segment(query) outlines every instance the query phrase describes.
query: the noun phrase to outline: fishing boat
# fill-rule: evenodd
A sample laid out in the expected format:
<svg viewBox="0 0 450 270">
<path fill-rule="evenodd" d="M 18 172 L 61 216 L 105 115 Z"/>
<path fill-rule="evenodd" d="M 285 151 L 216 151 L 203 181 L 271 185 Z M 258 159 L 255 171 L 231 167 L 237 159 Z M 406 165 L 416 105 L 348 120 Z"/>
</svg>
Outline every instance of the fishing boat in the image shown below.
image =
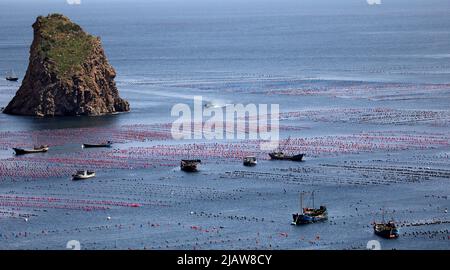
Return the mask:
<svg viewBox="0 0 450 270">
<path fill-rule="evenodd" d="M 388 239 L 394 239 L 399 237 L 399 231 L 394 221 L 393 220 L 386 222 L 385 223 L 384 214 L 384 208 L 382 211 L 382 222 L 380 223 L 374 222 L 373 225 L 373 229 L 375 234 L 381 237 Z"/>
<path fill-rule="evenodd" d="M 85 143 L 81 146 L 84 148 L 99 148 L 106 147 L 104 148 L 110 147 L 112 146 L 112 142 L 110 141 L 105 142 L 107 143 L 93 144 Z"/>
<path fill-rule="evenodd" d="M 269 153 L 270 158 L 273 160 L 285 160 L 298 161 L 302 161 L 304 156 L 304 154 L 291 155 L 287 155 L 280 151 L 278 152 Z"/>
<path fill-rule="evenodd" d="M 392 221 L 390 221 L 386 223 L 375 223 L 373 229 L 374 227 L 374 233 L 379 236 L 388 239 L 394 239 L 399 237 L 399 232 L 394 222 Z"/>
<path fill-rule="evenodd" d="M 12 149 L 14 150 L 16 155 L 20 155 L 36 153 L 47 152 L 49 148 L 48 145 L 42 145 L 38 147 L 35 146 L 33 149 L 14 148 Z"/>
<path fill-rule="evenodd" d="M 180 163 L 181 170 L 188 172 L 194 172 L 198 171 L 198 164 L 201 163 L 201 160 L 181 160 L 181 165 Z"/>
<path fill-rule="evenodd" d="M 252 156 L 246 156 L 248 157 L 244 157 L 243 161 L 243 165 L 246 166 L 255 166 L 257 165 L 257 161 L 256 157 Z"/>
<path fill-rule="evenodd" d="M 72 176 L 73 180 L 83 180 L 95 177 L 95 172 L 86 170 L 82 170 L 84 171 L 78 171 L 74 174 Z"/>
<path fill-rule="evenodd" d="M 304 154 L 288 155 L 286 154 L 281 150 L 275 152 L 269 153 L 270 158 L 273 160 L 285 160 L 298 161 L 298 162 L 303 160 Z M 284 145 L 287 145 L 290 140 L 290 136 L 286 141 Z"/>
<path fill-rule="evenodd" d="M 318 208 L 314 208 L 314 190 L 311 195 L 313 207 L 311 208 L 303 207 L 303 195 L 306 193 L 302 192 L 300 195 L 300 212 L 298 213 L 294 213 L 293 216 L 293 220 L 291 224 L 294 225 L 298 225 L 314 223 L 318 222 L 325 221 L 328 219 L 328 214 L 326 206 L 321 206 Z"/>
<path fill-rule="evenodd" d="M 6 80 L 11 81 L 18 81 L 19 78 L 18 77 L 14 72 L 12 69 L 10 72 L 8 72 L 5 78 Z"/>
</svg>

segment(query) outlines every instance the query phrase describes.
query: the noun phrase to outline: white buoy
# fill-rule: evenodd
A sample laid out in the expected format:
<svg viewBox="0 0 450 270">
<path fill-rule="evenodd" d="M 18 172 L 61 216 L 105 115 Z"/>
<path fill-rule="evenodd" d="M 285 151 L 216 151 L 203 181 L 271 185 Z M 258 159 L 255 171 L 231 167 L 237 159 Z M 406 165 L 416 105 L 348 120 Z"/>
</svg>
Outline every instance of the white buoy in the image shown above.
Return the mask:
<svg viewBox="0 0 450 270">
<path fill-rule="evenodd" d="M 24 218 L 24 221 L 27 222 L 28 222 L 28 218 Z"/>
<path fill-rule="evenodd" d="M 109 216 L 108 215 L 107 220 L 111 220 L 111 217 Z"/>
</svg>

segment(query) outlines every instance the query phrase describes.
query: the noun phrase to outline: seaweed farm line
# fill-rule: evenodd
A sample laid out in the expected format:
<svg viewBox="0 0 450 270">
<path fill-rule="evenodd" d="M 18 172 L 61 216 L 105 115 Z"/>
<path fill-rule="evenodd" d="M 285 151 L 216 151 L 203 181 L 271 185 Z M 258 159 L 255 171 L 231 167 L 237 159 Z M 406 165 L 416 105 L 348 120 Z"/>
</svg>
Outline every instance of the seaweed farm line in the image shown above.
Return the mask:
<svg viewBox="0 0 450 270">
<path fill-rule="evenodd" d="M 449 225 L 450 143 L 448 99 L 448 84 L 418 84 L 288 80 L 270 77 L 263 80 L 255 79 L 177 82 L 131 83 L 119 82 L 124 96 L 135 106 L 135 111 L 107 118 L 51 119 L 25 119 L 0 114 L 0 236 L 0 249 L 65 249 L 68 240 L 80 241 L 82 249 L 365 249 L 368 240 L 379 240 L 383 249 L 447 249 L 450 245 Z M 164 87 L 168 92 L 188 88 L 194 96 L 203 93 L 211 100 L 221 100 L 225 103 L 280 103 L 280 149 L 289 154 L 305 153 L 304 162 L 270 160 L 268 151 L 260 151 L 260 140 L 172 140 L 169 113 L 172 105 L 186 100 L 175 95 L 159 97 L 156 108 L 144 106 L 136 92 L 142 87 Z M 316 193 L 316 204 L 327 205 L 329 221 L 303 226 L 291 226 L 292 213 L 299 212 L 299 192 Z M 394 219 L 400 231 L 400 238 L 393 240 L 382 239 L 373 234 L 372 222 L 381 220 L 382 208 L 387 219 Z M 13 155 L 12 147 L 27 148 L 43 144 L 49 145 L 49 152 L 18 156 Z M 180 170 L 180 159 L 201 159 L 198 173 L 187 173 Z M 97 177 L 84 181 L 71 181 L 71 175 L 77 170 L 94 170 Z M 81 148 L 82 143 L 97 143 L 113 141 L 112 148 Z M 243 167 L 242 158 L 246 156 L 255 156 L 259 162 L 253 167 Z M 313 202 L 305 201 L 307 207 Z"/>
</svg>

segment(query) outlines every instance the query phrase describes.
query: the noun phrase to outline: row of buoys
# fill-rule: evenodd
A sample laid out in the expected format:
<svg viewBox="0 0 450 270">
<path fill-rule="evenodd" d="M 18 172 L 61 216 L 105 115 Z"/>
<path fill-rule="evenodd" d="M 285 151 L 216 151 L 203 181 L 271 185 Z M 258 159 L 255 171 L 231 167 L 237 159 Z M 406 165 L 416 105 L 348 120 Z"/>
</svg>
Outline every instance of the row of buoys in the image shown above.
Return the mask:
<svg viewBox="0 0 450 270">
<path fill-rule="evenodd" d="M 201 240 L 196 236 L 196 240 L 191 238 L 189 239 L 195 241 L 195 246 L 198 248 L 202 246 L 226 244 L 235 241 L 236 243 L 245 242 L 250 239 L 259 245 L 262 239 L 260 233 L 257 233 L 257 238 L 248 238 L 224 239 L 222 234 L 219 233 L 225 227 L 205 227 L 198 225 L 184 225 L 180 222 L 163 224 L 157 223 L 153 223 L 149 221 L 144 223 L 116 224 L 83 227 L 79 227 L 71 229 L 63 229 L 43 230 L 39 233 L 33 232 L 22 232 L 0 233 L 0 237 L 7 240 L 12 238 L 20 238 L 39 237 L 39 235 L 61 234 L 64 233 L 68 234 L 88 232 L 93 232 L 107 230 L 128 230 L 134 228 L 139 228 L 143 229 L 147 227 L 164 229 L 168 226 L 181 226 L 202 233 L 209 234 L 213 233 L 217 236 L 210 240 L 208 238 Z M 418 233 L 414 231 L 412 232 L 405 232 L 404 234 L 409 236 L 416 237 L 420 235 L 427 236 L 440 239 L 442 234 L 442 239 L 444 239 L 446 233 L 448 236 L 448 230 L 437 230 L 433 231 L 427 231 Z M 215 217 L 234 217 L 232 216 L 227 216 L 222 213 L 215 214 L 204 212 L 199 212 L 191 211 L 190 214 L 194 214 L 202 216 Z M 299 238 L 299 240 L 312 245 L 315 245 L 322 240 L 321 236 L 317 234 L 314 239 L 308 240 L 304 236 Z M 181 247 L 180 241 L 172 241 L 170 242 L 166 240 L 166 248 L 173 247 Z M 425 225 L 447 223 L 444 221 L 434 220 L 429 222 L 423 222 Z M 291 236 L 286 232 L 280 232 L 276 234 L 282 238 L 288 238 Z M 252 220 L 252 217 L 242 216 L 234 216 L 238 220 Z M 33 197 L 33 199 L 52 201 L 59 201 L 52 198 Z M 110 221 L 115 220 L 107 215 L 106 220 Z M 161 242 L 155 241 L 155 245 L 161 245 Z M 273 237 L 267 236 L 271 239 Z"/>
<path fill-rule="evenodd" d="M 46 208 L 61 209 L 80 210 L 87 211 L 102 210 L 106 210 L 110 209 L 109 207 L 101 206 L 79 205 L 75 205 L 63 204 L 65 205 L 58 204 L 44 203 L 22 202 L 16 202 L 0 201 L 0 206 L 5 207 L 10 207 L 31 208 Z"/>
<path fill-rule="evenodd" d="M 431 198 L 443 199 L 447 200 L 448 198 L 448 196 L 446 195 L 436 195 L 432 194 L 430 195 L 426 195 L 423 197 L 428 198 L 432 197 Z"/>
<path fill-rule="evenodd" d="M 374 83 L 358 82 L 352 83 L 343 81 L 341 85 L 329 84 L 319 84 L 316 82 L 303 82 L 299 84 L 296 83 L 297 87 L 292 86 L 286 89 L 283 88 L 274 90 L 273 89 L 261 91 L 253 91 L 253 93 L 264 93 L 267 95 L 288 95 L 292 96 L 315 95 L 323 95 L 335 97 L 351 97 L 357 99 L 365 98 L 379 100 L 397 100 L 403 97 L 407 97 L 427 94 L 431 94 L 435 91 L 450 90 L 450 85 L 446 84 L 405 84 L 383 83 Z"/>
<path fill-rule="evenodd" d="M 29 131 L 4 131 L 0 132 L 0 149 L 6 150 L 12 147 L 29 147 L 36 143 L 49 145 L 54 146 L 58 146 L 75 143 L 80 144 L 91 141 L 93 142 L 109 140 L 120 143 L 131 141 L 162 140 L 172 139 L 170 129 L 167 125 L 156 124 L 152 125 L 128 125 L 111 128 L 95 127 L 75 128 L 47 130 Z"/>
<path fill-rule="evenodd" d="M 450 236 L 448 228 L 444 230 L 422 231 L 415 231 L 407 232 L 403 233 L 403 235 L 416 238 L 419 237 L 428 237 L 429 239 L 433 239 L 450 240 Z"/>
<path fill-rule="evenodd" d="M 7 160 L 3 160 L 0 164 L 0 179 L 5 178 L 40 178 L 61 177 L 69 175 L 73 173 L 73 169 L 55 164 L 39 162 L 35 162 L 26 160 L 15 160 L 9 159 Z"/>
<path fill-rule="evenodd" d="M 227 219 L 237 221 L 257 222 L 263 222 L 265 221 L 273 223 L 276 222 L 273 220 L 268 220 L 264 218 L 261 218 L 249 216 L 227 215 L 223 215 L 225 214 L 219 212 L 215 214 L 211 213 L 207 213 L 202 211 L 203 212 L 191 212 L 191 215 L 196 215 L 200 217 L 217 218 Z"/>
<path fill-rule="evenodd" d="M 237 159 L 257 153 L 258 159 L 269 159 L 267 153 L 259 151 L 259 141 L 249 141 L 231 143 L 198 143 L 170 145 L 157 145 L 146 147 L 133 147 L 121 150 L 115 149 L 107 151 L 78 151 L 74 153 L 59 153 L 55 155 L 46 155 L 19 157 L 3 160 L 0 166 L 0 178 L 11 177 L 28 177 L 33 178 L 62 177 L 70 174 L 74 171 L 88 165 L 93 169 L 124 169 L 147 168 L 162 166 L 173 166 L 177 164 L 180 157 L 191 156 L 196 156 L 200 158 Z M 406 149 L 426 149 L 440 147 L 449 145 L 449 138 L 419 133 L 420 134 L 412 134 L 400 132 L 373 132 L 342 136 L 328 136 L 304 138 L 295 138 L 288 141 L 284 140 L 280 142 L 286 152 L 301 152 L 311 156 L 338 155 L 344 153 L 357 153 L 378 150 L 388 151 Z"/>
<path fill-rule="evenodd" d="M 48 144 L 53 146 L 77 143 L 82 143 L 88 141 L 94 141 L 111 140 L 117 142 L 171 139 L 170 129 L 165 126 L 162 128 L 157 124 L 143 126 L 138 124 L 136 129 L 131 126 L 123 126 L 116 128 L 81 128 L 65 129 L 49 130 L 28 132 L 24 131 L 10 132 L 0 132 L 0 146 L 4 149 L 8 148 L 12 145 L 20 147 L 30 145 L 30 138 L 38 139 L 40 144 Z M 376 136 L 375 133 L 357 134 L 353 136 L 337 137 L 333 136 L 325 137 L 316 137 L 301 139 L 296 139 L 289 142 L 291 146 L 300 145 L 308 145 L 315 146 L 314 142 L 321 144 L 326 143 L 326 145 L 345 146 L 347 145 L 346 141 L 353 139 L 357 139 L 356 143 L 360 142 L 378 140 L 384 142 L 410 142 L 416 144 L 428 145 L 443 144 L 448 143 L 448 136 L 430 136 L 430 134 L 404 134 L 402 138 L 401 133 L 396 132 L 391 138 L 379 132 Z M 285 117 L 290 114 L 294 116 L 307 114 L 307 112 L 293 112 L 282 114 Z M 294 126 L 282 125 L 287 129 L 298 129 L 298 126 Z M 155 128 L 160 130 L 154 131 Z M 322 140 L 326 138 L 329 140 Z"/>
<path fill-rule="evenodd" d="M 286 152 L 304 152 L 310 155 L 315 155 L 349 153 L 355 153 L 361 151 L 372 151 L 377 149 L 384 150 L 398 150 L 415 148 L 418 149 L 428 149 L 432 147 L 445 146 L 449 145 L 448 139 L 434 138 L 427 136 L 396 136 L 372 135 L 357 134 L 359 135 L 317 137 L 292 139 L 286 142 L 282 140 L 280 143 L 284 148 Z M 129 157 L 134 155 L 175 156 L 191 155 L 205 157 L 240 158 L 246 154 L 257 152 L 259 144 L 251 141 L 247 141 L 239 143 L 206 143 L 175 145 L 160 145 L 122 150 L 122 154 Z M 261 153 L 262 157 L 266 156 L 266 153 Z"/>
<path fill-rule="evenodd" d="M 379 124 L 413 124 L 417 122 L 423 123 L 436 124 L 440 123 L 445 124 L 450 116 L 450 112 L 439 110 L 440 111 L 422 110 L 403 110 L 388 108 L 335 108 L 331 109 L 324 109 L 310 110 L 286 112 L 280 113 L 280 119 L 285 120 L 312 120 L 328 122 L 372 123 Z"/>
<path fill-rule="evenodd" d="M 10 195 L 0 194 L 0 203 L 5 202 L 10 202 L 8 203 L 17 202 L 41 202 L 58 203 L 62 203 L 72 205 L 78 204 L 93 205 L 109 206 L 130 207 L 140 207 L 140 203 L 132 203 L 120 201 L 104 200 L 94 200 L 80 199 L 58 198 L 53 197 L 31 196 L 26 196 Z"/>
</svg>

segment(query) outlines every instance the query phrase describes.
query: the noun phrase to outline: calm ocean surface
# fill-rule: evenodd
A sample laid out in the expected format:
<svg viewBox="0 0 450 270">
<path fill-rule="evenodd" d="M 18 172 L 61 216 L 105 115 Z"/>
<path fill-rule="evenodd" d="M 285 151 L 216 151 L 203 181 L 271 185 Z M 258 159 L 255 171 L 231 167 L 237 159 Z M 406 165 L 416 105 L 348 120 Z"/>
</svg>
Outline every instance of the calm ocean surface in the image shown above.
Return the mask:
<svg viewBox="0 0 450 270">
<path fill-rule="evenodd" d="M 173 80 L 214 77 L 241 76 L 245 74 L 303 77 L 393 81 L 417 81 L 440 82 L 448 80 L 450 50 L 448 41 L 450 37 L 450 3 L 444 0 L 438 1 L 387 1 L 381 5 L 370 6 L 363 0 L 333 1 L 254 1 L 175 1 L 116 1 L 87 0 L 76 6 L 66 4 L 63 0 L 18 1 L 4 0 L 0 4 L 0 68 L 2 72 L 14 67 L 22 76 L 26 69 L 29 48 L 32 38 L 31 25 L 37 16 L 55 12 L 64 13 L 91 33 L 101 37 L 111 62 L 116 67 L 121 81 L 130 78 L 140 78 Z"/>
<path fill-rule="evenodd" d="M 172 96 L 191 95 L 190 88 L 178 89 L 173 93 L 167 85 L 171 83 L 188 83 L 192 81 L 206 81 L 249 80 L 261 78 L 287 78 L 286 85 L 291 80 L 309 79 L 420 83 L 448 83 L 450 76 L 450 19 L 450 3 L 446 1 L 387 1 L 380 5 L 368 5 L 364 0 L 334 1 L 253 1 L 176 1 L 117 1 L 86 0 L 80 5 L 68 5 L 64 0 L 53 1 L 1 0 L 0 5 L 0 74 L 13 68 L 22 79 L 28 63 L 29 49 L 32 39 L 32 24 L 37 16 L 57 12 L 65 14 L 89 32 L 101 37 L 108 57 L 118 74 L 117 81 L 122 94 L 131 100 L 134 110 L 149 109 L 158 102 L 158 98 L 148 100 L 146 105 L 139 94 L 155 94 L 157 90 Z M 11 98 L 18 86 L 0 79 L 0 106 L 4 107 Z M 215 88 L 220 92 L 226 85 Z M 243 85 L 244 90 L 252 86 Z"/>
<path fill-rule="evenodd" d="M 81 5 L 69 5 L 63 0 L 0 0 L 0 75 L 13 68 L 21 80 L 26 72 L 32 35 L 32 24 L 38 16 L 55 12 L 63 13 L 90 33 L 101 37 L 109 61 L 117 71 L 116 80 L 121 96 L 130 101 L 132 112 L 124 114 L 102 117 L 36 118 L 0 115 L 0 173 L 0 229 L 0 249 L 19 248 L 65 248 L 65 241 L 73 239 L 84 240 L 83 245 L 91 249 L 130 248 L 243 248 L 336 249 L 365 248 L 365 243 L 374 237 L 370 225 L 383 205 L 395 210 L 395 218 L 407 224 L 449 219 L 443 210 L 450 207 L 447 199 L 448 191 L 450 101 L 450 0 L 386 0 L 380 5 L 368 5 L 365 0 L 319 0 L 315 1 L 285 0 L 237 1 L 178 0 L 156 1 L 82 0 Z M 282 112 L 308 111 L 305 118 L 288 118 L 283 124 L 282 137 L 310 138 L 313 142 L 301 149 L 307 151 L 307 162 L 300 164 L 270 162 L 263 159 L 256 168 L 244 169 L 239 158 L 222 160 L 209 150 L 202 153 L 205 163 L 199 175 L 180 175 L 178 164 L 180 156 L 164 156 L 163 146 L 173 141 L 136 142 L 130 139 L 143 124 L 172 123 L 170 108 L 179 101 L 191 104 L 193 95 L 202 95 L 204 100 L 225 103 L 278 103 Z M 289 225 L 292 212 L 298 208 L 298 191 L 320 189 L 320 199 L 329 205 L 331 222 L 314 227 L 296 228 Z M 448 249 L 448 228 L 444 224 L 417 229 L 433 232 L 420 238 L 411 228 L 405 228 L 405 235 L 396 242 L 382 242 L 385 248 L 427 248 Z M 127 142 L 103 153 L 84 151 L 79 148 L 80 137 L 99 131 L 98 139 L 105 137 L 103 128 L 115 128 L 113 136 L 125 136 Z M 56 147 L 40 158 L 15 158 L 8 140 L 31 144 L 39 139 L 52 142 L 52 133 L 45 131 L 58 129 Z M 90 182 L 74 183 L 62 174 L 81 166 L 83 159 L 99 165 L 97 178 Z M 0 107 L 6 106 L 21 84 L 0 79 Z M 108 209 L 84 212 L 74 208 L 80 198 Z M 140 202 L 144 207 L 132 209 L 106 204 L 105 200 Z M 37 205 L 29 196 L 36 196 L 45 201 L 54 196 L 58 205 Z M 27 204 L 21 208 L 10 198 L 11 194 L 24 197 Z M 29 216 L 30 222 L 7 218 L 10 213 Z M 327 90 L 326 94 L 298 94 L 296 90 Z M 64 132 L 69 128 L 93 128 L 84 133 Z M 215 237 L 204 233 L 220 226 L 225 226 Z M 411 175 L 391 170 L 391 166 L 399 166 L 398 171 L 415 170 Z M 30 175 L 42 175 L 40 170 L 51 175 L 37 180 Z M 29 175 L 14 177 L 15 167 Z M 354 134 L 363 134 L 364 138 L 354 141 Z M 108 215 L 113 216 L 109 225 L 104 227 Z M 138 166 L 147 160 L 153 167 Z M 376 132 L 376 137 L 366 136 L 367 132 Z M 434 173 L 422 172 L 424 165 Z M 290 238 L 279 235 L 286 231 Z"/>
</svg>

